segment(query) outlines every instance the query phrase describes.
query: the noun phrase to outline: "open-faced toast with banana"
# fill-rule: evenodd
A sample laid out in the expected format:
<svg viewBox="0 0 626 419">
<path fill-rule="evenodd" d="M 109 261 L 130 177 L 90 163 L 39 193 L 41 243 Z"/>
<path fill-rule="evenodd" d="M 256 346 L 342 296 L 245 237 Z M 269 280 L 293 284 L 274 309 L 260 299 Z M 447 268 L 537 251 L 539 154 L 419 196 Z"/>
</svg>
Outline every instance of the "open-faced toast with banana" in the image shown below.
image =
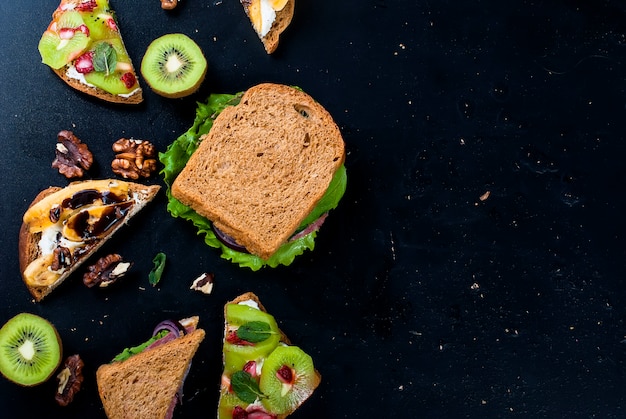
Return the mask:
<svg viewBox="0 0 626 419">
<path fill-rule="evenodd" d="M 268 54 L 274 53 L 278 46 L 280 35 L 287 29 L 293 18 L 295 7 L 295 0 L 240 0 L 241 3 L 254 29 Z"/>
<path fill-rule="evenodd" d="M 38 47 L 43 63 L 49 66 L 62 80 L 75 89 L 89 95 L 112 103 L 138 104 L 143 101 L 143 96 L 133 64 L 122 39 L 115 15 L 107 0 L 62 0 L 52 16 L 52 21 L 42 35 Z"/>
<path fill-rule="evenodd" d="M 117 231 L 152 200 L 160 189 L 159 185 L 147 186 L 139 183 L 110 179 L 73 182 L 65 187 L 49 187 L 38 194 L 24 214 L 19 234 L 19 261 L 23 280 L 34 299 L 40 301 L 57 287 L 85 261 L 92 255 Z"/>
</svg>

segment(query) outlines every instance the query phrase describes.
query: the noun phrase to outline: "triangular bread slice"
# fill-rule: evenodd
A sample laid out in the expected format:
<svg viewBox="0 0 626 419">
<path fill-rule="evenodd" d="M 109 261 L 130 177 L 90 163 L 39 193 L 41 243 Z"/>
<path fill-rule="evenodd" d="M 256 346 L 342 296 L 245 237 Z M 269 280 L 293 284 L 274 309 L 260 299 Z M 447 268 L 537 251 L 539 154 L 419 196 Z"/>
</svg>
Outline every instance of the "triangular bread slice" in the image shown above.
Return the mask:
<svg viewBox="0 0 626 419">
<path fill-rule="evenodd" d="M 40 301 L 57 287 L 104 244 L 107 240 L 152 200 L 160 189 L 159 185 L 146 186 L 142 184 L 112 179 L 73 182 L 65 187 L 49 187 L 38 194 L 25 212 L 19 234 L 19 262 L 23 280 L 29 291 L 36 301 Z M 101 228 L 98 224 L 99 219 L 107 219 L 107 229 Z M 60 266 L 53 266 L 55 259 Z M 87 218 L 86 211 L 90 214 Z"/>
<path fill-rule="evenodd" d="M 274 53 L 278 46 L 280 35 L 287 29 L 293 18 L 295 7 L 295 0 L 240 0 L 246 14 L 250 20 L 253 27 L 268 54 Z"/>
<path fill-rule="evenodd" d="M 139 82 L 138 75 L 123 40 L 115 13 L 107 0 L 62 0 L 52 15 L 52 21 L 42 36 L 39 47 L 43 62 L 49 65 L 53 71 L 67 84 L 73 88 L 88 95 L 113 103 L 128 104 L 140 104 L 143 100 L 143 92 Z M 72 52 L 62 66 L 56 59 L 53 64 L 46 56 L 50 48 L 41 47 L 47 43 L 43 40 L 61 36 L 61 45 L 74 37 L 71 32 L 86 35 L 87 39 L 82 48 Z M 107 82 L 102 82 L 102 76 L 94 80 L 88 77 L 95 72 L 106 73 Z M 105 43 L 109 46 L 105 49 L 98 49 L 98 44 Z M 62 17 L 67 13 L 75 14 L 71 19 Z M 92 71 L 84 70 L 88 66 L 91 61 Z M 107 70 L 99 68 L 97 62 Z M 107 83 L 112 87 L 104 88 Z M 108 68 L 111 63 L 114 68 Z M 63 26 L 70 26 L 69 30 Z"/>
<path fill-rule="evenodd" d="M 190 366 L 192 359 L 205 336 L 204 329 L 197 329 L 192 332 L 155 347 L 136 354 L 123 361 L 103 365 L 99 367 L 96 373 L 98 391 L 106 414 L 109 419 L 141 418 L 162 419 L 168 417 L 168 411 L 173 408 L 172 402 L 181 388 Z"/>
<path fill-rule="evenodd" d="M 304 399 L 287 411 L 282 413 L 270 412 L 258 399 L 254 403 L 246 405 L 245 409 L 249 414 L 251 418 L 255 411 L 261 417 L 271 417 L 278 419 L 284 419 L 295 412 L 317 388 L 320 384 L 322 378 L 320 372 L 314 368 L 313 375 L 309 378 L 311 386 L 309 395 Z M 218 407 L 218 419 L 232 419 L 232 415 L 231 408 L 241 402 L 234 393 L 231 379 L 224 368 L 220 388 L 220 397 Z M 233 325 L 228 324 L 227 315 L 227 307 L 231 304 L 242 304 L 254 307 L 263 312 L 268 313 L 265 307 L 261 302 L 258 296 L 252 292 L 246 292 L 227 302 L 224 306 L 224 344 L 231 330 L 233 330 Z M 292 343 L 285 333 L 280 329 L 278 329 L 279 337 L 279 346 L 290 346 Z M 225 350 L 223 356 L 224 366 L 226 367 L 225 356 Z M 257 364 L 262 365 L 264 360 L 258 360 Z"/>
<path fill-rule="evenodd" d="M 267 260 L 290 238 L 324 195 L 335 173 L 345 161 L 345 146 L 339 129 L 330 114 L 310 96 L 298 89 L 280 84 L 264 83 L 248 89 L 238 105 L 225 108 L 216 119 L 209 133 L 202 137 L 200 144 L 172 185 L 172 195 L 201 215 L 213 222 L 216 227 L 255 255 Z"/>
</svg>

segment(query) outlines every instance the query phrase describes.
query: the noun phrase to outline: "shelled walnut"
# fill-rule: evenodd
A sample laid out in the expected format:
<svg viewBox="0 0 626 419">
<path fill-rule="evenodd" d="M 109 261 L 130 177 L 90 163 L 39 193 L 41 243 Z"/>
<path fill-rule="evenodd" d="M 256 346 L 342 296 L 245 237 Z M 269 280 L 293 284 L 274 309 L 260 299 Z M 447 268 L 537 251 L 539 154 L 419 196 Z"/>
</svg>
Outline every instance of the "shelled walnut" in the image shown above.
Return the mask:
<svg viewBox="0 0 626 419">
<path fill-rule="evenodd" d="M 90 288 L 97 286 L 101 288 L 107 287 L 126 274 L 132 265 L 130 262 L 124 262 L 122 258 L 119 254 L 110 254 L 110 255 L 100 258 L 95 264 L 88 267 L 87 271 L 83 276 L 83 281 L 86 286 Z"/>
<path fill-rule="evenodd" d="M 112 148 L 116 155 L 111 165 L 113 172 L 125 178 L 128 178 L 136 180 L 140 177 L 148 178 L 157 170 L 156 152 L 155 148 L 149 141 L 141 140 L 121 138 L 113 144 Z"/>
<path fill-rule="evenodd" d="M 84 363 L 78 354 L 70 356 L 65 360 L 64 366 L 57 375 L 58 383 L 57 392 L 55 396 L 56 402 L 61 406 L 66 406 L 73 401 L 76 393 L 80 391 L 83 380 L 82 368 L 84 367 Z"/>
<path fill-rule="evenodd" d="M 79 178 L 83 176 L 85 171 L 89 169 L 93 162 L 93 155 L 86 145 L 70 131 L 64 130 L 57 133 L 57 141 L 55 154 L 56 156 L 52 164 L 52 168 L 56 168 L 67 178 Z"/>
</svg>

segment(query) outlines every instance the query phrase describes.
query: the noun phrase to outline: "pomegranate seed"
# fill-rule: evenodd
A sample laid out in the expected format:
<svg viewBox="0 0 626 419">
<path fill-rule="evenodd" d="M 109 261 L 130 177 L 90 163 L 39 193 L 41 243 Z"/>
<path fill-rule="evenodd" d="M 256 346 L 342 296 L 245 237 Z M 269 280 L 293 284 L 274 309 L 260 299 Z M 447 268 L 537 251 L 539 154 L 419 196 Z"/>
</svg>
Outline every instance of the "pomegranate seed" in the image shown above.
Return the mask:
<svg viewBox="0 0 626 419">
<path fill-rule="evenodd" d="M 256 361 L 251 360 L 253 361 L 248 361 L 243 367 L 243 371 L 248 373 L 249 374 L 253 377 L 257 377 L 257 366 Z"/>
<path fill-rule="evenodd" d="M 294 379 L 294 377 L 293 370 L 289 367 L 287 365 L 283 365 L 278 369 L 276 373 L 276 377 L 282 382 L 286 384 L 292 384 Z"/>
<path fill-rule="evenodd" d="M 76 71 L 82 74 L 88 73 L 94 70 L 93 63 L 93 53 L 94 52 L 90 51 L 83 54 L 76 59 L 75 65 Z"/>
<path fill-rule="evenodd" d="M 237 406 L 233 409 L 232 416 L 232 418 L 235 419 L 246 419 L 248 415 L 247 416 L 247 412 L 242 408 L 243 407 Z"/>
<path fill-rule="evenodd" d="M 107 23 L 108 28 L 114 31 L 117 31 L 117 26 L 115 20 L 111 17 L 106 20 L 106 25 Z"/>
<path fill-rule="evenodd" d="M 89 28 L 84 24 L 83 24 L 78 27 L 78 28 L 81 32 L 87 36 L 91 35 L 90 34 Z"/>
<path fill-rule="evenodd" d="M 76 29 L 72 28 L 61 28 L 58 33 L 60 38 L 65 40 L 70 39 L 74 36 Z"/>
<path fill-rule="evenodd" d="M 254 344 L 249 342 L 242 339 L 237 336 L 236 331 L 230 331 L 226 337 L 226 341 L 231 344 L 237 345 L 250 346 L 254 346 Z"/>
<path fill-rule="evenodd" d="M 76 6 L 76 10 L 81 11 L 88 11 L 90 12 L 94 10 L 97 6 L 97 4 L 95 0 L 85 0 Z"/>
<path fill-rule="evenodd" d="M 136 79 L 132 72 L 126 72 L 128 73 L 124 73 L 121 77 L 120 80 L 125 84 L 126 88 L 130 89 L 132 87 L 136 84 Z"/>
</svg>

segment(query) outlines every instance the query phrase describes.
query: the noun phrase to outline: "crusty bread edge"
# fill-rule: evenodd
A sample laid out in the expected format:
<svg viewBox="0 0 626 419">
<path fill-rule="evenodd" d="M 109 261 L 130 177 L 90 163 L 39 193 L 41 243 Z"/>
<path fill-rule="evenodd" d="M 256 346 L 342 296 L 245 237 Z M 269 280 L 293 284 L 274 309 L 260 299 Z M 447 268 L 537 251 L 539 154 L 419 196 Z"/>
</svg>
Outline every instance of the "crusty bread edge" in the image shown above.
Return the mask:
<svg viewBox="0 0 626 419">
<path fill-rule="evenodd" d="M 147 190 L 146 197 L 139 206 L 135 206 L 127 215 L 123 222 L 114 227 L 111 232 L 76 263 L 68 269 L 52 284 L 45 286 L 35 286 L 29 285 L 23 275 L 23 272 L 30 263 L 38 258 L 40 254 L 38 244 L 41 237 L 41 233 L 30 233 L 28 226 L 23 222 L 19 232 L 18 243 L 19 261 L 20 271 L 23 281 L 30 293 L 37 303 L 41 301 L 62 283 L 84 263 L 88 259 L 95 253 L 124 225 L 147 204 L 152 201 L 160 189 L 160 185 L 144 185 L 128 182 L 132 185 L 139 185 Z M 49 195 L 62 189 L 61 187 L 49 187 L 38 194 L 29 206 L 29 208 Z"/>
<path fill-rule="evenodd" d="M 74 78 L 69 77 L 67 74 L 68 65 L 58 69 L 52 69 L 54 73 L 58 76 L 67 84 L 76 90 L 86 94 L 112 103 L 125 104 L 140 104 L 143 100 L 143 93 L 141 87 L 140 87 L 131 95 L 127 97 L 109 93 L 97 87 L 88 85 Z"/>
<path fill-rule="evenodd" d="M 238 304 L 238 303 L 250 300 L 254 301 L 258 306 L 261 311 L 268 313 L 258 297 L 255 293 L 249 291 L 242 294 L 238 296 L 232 300 L 227 302 L 224 306 L 224 321 L 225 323 L 224 338 L 226 337 L 227 329 L 228 325 L 226 321 L 226 306 L 230 304 Z M 314 385 L 313 389 L 315 390 L 321 382 L 321 375 L 319 371 L 315 369 Z M 279 327 L 279 329 L 281 336 L 280 342 L 289 345 L 293 345 L 289 339 Z M 284 419 L 295 411 L 297 408 L 285 414 L 277 415 L 277 419 Z"/>
<path fill-rule="evenodd" d="M 280 37 L 290 24 L 293 18 L 295 10 L 295 0 L 289 0 L 286 4 L 283 9 L 276 13 L 275 21 L 274 21 L 270 30 L 261 40 L 265 49 L 267 54 L 271 54 L 275 52 L 279 44 Z"/>
</svg>

